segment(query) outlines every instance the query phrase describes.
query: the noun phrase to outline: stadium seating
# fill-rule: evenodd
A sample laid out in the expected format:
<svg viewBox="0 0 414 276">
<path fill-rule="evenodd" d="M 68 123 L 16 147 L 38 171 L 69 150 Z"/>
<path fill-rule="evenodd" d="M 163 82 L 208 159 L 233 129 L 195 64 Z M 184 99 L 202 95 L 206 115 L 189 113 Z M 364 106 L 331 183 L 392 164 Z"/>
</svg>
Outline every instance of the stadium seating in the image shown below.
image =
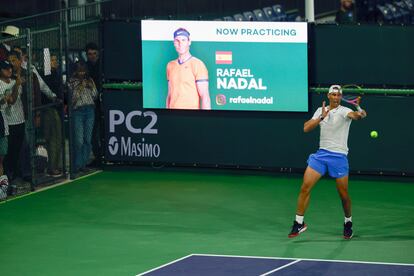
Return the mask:
<svg viewBox="0 0 414 276">
<path fill-rule="evenodd" d="M 282 6 L 280 5 L 273 5 L 272 8 L 274 12 L 276 15 L 276 21 L 286 21 L 287 17 L 287 16 Z"/>
<path fill-rule="evenodd" d="M 376 5 L 377 15 L 377 20 L 379 23 L 390 24 L 414 24 L 414 0 L 404 0 L 394 1 L 378 0 Z"/>
<path fill-rule="evenodd" d="M 386 5 L 391 12 L 393 16 L 393 21 L 398 24 L 403 23 L 403 15 L 400 9 L 396 6 L 392 4 L 388 3 Z"/>
<path fill-rule="evenodd" d="M 243 15 L 247 21 L 257 21 L 256 17 L 254 13 L 250 11 L 247 11 L 243 13 Z"/>
<path fill-rule="evenodd" d="M 414 23 L 414 0 L 363 0 L 357 7 L 360 12 L 360 20 L 364 21 L 364 20 L 372 22 L 372 21 L 376 21 L 382 24 L 410 24 Z"/>
<path fill-rule="evenodd" d="M 364 0 L 357 2 L 358 18 L 359 22 L 377 22 L 383 24 L 414 24 L 414 0 Z M 282 5 L 277 4 L 275 5 L 256 9 L 252 11 L 246 11 L 234 14 L 234 15 L 216 19 L 214 20 L 235 21 L 282 21 L 293 22 L 302 20 L 298 10 L 295 10 L 286 12 Z"/>
<path fill-rule="evenodd" d="M 233 17 L 235 21 L 247 21 L 246 19 L 242 14 L 238 13 L 239 14 L 234 14 Z"/>
<path fill-rule="evenodd" d="M 276 15 L 272 8 L 270 7 L 264 7 L 263 10 L 267 17 L 270 21 L 276 21 Z"/>
<path fill-rule="evenodd" d="M 267 16 L 262 9 L 257 9 L 253 10 L 254 15 L 256 16 L 256 20 L 259 21 L 267 21 L 269 20 Z"/>
<path fill-rule="evenodd" d="M 414 2 L 411 0 L 404 0 L 402 1 L 396 1 L 394 2 L 394 6 L 399 9 L 400 12 L 402 17 L 402 23 L 405 24 L 410 24 L 414 23 Z"/>
<path fill-rule="evenodd" d="M 414 12 L 414 1 L 412 0 L 404 0 L 401 2 L 404 2 L 406 6 L 409 11 Z"/>
<path fill-rule="evenodd" d="M 241 13 L 237 13 L 232 16 L 225 16 L 222 18 L 218 18 L 214 20 L 235 21 L 297 21 L 298 13 L 292 13 L 290 16 L 286 13 L 281 5 L 275 5 L 271 7 L 265 7 L 262 9 L 256 9 L 252 11 L 245 11 Z"/>
<path fill-rule="evenodd" d="M 383 5 L 377 5 L 377 8 L 379 12 L 378 18 L 377 20 L 381 23 L 391 23 L 393 19 L 393 16 L 391 12 L 387 6 Z"/>
</svg>

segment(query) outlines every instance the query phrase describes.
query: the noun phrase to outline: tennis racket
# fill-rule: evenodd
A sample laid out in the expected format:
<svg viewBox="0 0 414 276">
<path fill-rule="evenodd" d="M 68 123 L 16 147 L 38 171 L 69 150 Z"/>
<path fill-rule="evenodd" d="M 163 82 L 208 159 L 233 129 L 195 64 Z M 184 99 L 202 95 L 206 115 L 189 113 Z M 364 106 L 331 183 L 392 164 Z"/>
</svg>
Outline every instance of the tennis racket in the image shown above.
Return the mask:
<svg viewBox="0 0 414 276">
<path fill-rule="evenodd" d="M 362 87 L 355 84 L 349 84 L 347 85 L 342 86 L 342 90 L 345 95 L 343 93 L 341 101 L 342 100 L 344 102 L 354 106 L 357 110 L 358 112 L 362 112 L 363 111 L 361 107 L 360 108 L 360 104 L 362 100 Z"/>
<path fill-rule="evenodd" d="M 342 101 L 343 101 L 349 104 L 356 106 L 356 107 L 360 105 L 362 97 L 358 95 L 359 96 L 347 95 L 343 95 L 342 97 Z"/>
</svg>

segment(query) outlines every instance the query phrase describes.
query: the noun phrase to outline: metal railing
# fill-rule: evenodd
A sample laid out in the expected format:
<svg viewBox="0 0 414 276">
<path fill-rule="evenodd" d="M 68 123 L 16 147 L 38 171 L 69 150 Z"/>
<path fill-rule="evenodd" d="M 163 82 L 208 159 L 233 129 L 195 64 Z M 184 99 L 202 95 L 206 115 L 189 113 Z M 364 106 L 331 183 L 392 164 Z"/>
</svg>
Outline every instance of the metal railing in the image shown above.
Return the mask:
<svg viewBox="0 0 414 276">
<path fill-rule="evenodd" d="M 39 13 L 34 15 L 1 21 L 0 22 L 0 27 L 10 25 L 16 25 L 22 28 L 29 28 L 42 29 L 46 26 L 50 25 L 57 24 L 67 21 L 68 22 L 83 22 L 96 19 L 99 19 L 103 17 L 103 12 L 105 8 L 112 0 L 102 0 L 75 7 L 67 7 L 62 9 L 51 11 Z M 69 15 L 65 20 L 65 13 Z"/>
<path fill-rule="evenodd" d="M 0 22 L 0 29 L 4 30 L 7 26 L 12 25 L 19 28 L 19 35 L 11 37 L 0 37 L 0 45 L 6 44 L 13 50 L 20 50 L 23 55 L 19 56 L 20 61 L 25 64 L 24 77 L 25 81 L 22 85 L 22 91 L 21 95 L 25 117 L 24 124 L 24 132 L 16 135 L 24 135 L 24 140 L 21 145 L 14 146 L 15 132 L 7 138 L 14 148 L 19 148 L 18 153 L 12 156 L 19 156 L 17 163 L 18 169 L 11 170 L 6 166 L 6 174 L 10 175 L 9 195 L 13 196 L 28 192 L 35 189 L 58 182 L 67 177 L 75 178 L 95 169 L 75 171 L 75 160 L 77 156 L 75 138 L 78 138 L 79 128 L 73 121 L 77 114 L 72 101 L 73 92 L 68 86 L 68 82 L 73 76 L 75 65 L 79 60 L 87 61 L 85 46 L 91 43 L 96 44 L 98 54 L 100 50 L 102 7 L 111 1 L 101 1 L 81 6 L 43 13 L 32 16 Z M 86 154 L 87 162 L 101 158 L 99 148 L 97 152 Z M 14 65 L 12 79 L 17 77 L 17 70 Z M 7 53 L 7 59 L 11 60 L 10 54 L 16 55 L 15 51 Z M 94 105 L 99 109 L 99 100 Z M 87 130 L 91 134 L 93 125 Z M 99 117 L 93 123 L 100 122 Z M 99 110 L 95 114 L 100 117 Z M 49 89 L 54 96 L 50 96 Z"/>
</svg>

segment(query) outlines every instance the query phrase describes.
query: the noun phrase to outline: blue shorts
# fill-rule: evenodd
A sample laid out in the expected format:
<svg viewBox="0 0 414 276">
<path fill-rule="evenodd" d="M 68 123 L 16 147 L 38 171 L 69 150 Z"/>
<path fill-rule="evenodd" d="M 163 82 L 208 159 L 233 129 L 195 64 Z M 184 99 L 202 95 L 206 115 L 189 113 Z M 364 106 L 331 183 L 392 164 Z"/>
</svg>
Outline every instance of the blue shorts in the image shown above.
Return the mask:
<svg viewBox="0 0 414 276">
<path fill-rule="evenodd" d="M 310 167 L 315 170 L 323 176 L 328 170 L 329 175 L 333 178 L 341 178 L 349 174 L 349 166 L 347 157 L 345 154 L 328 151 L 329 150 L 320 149 L 315 153 L 310 155 L 307 162 Z"/>
</svg>

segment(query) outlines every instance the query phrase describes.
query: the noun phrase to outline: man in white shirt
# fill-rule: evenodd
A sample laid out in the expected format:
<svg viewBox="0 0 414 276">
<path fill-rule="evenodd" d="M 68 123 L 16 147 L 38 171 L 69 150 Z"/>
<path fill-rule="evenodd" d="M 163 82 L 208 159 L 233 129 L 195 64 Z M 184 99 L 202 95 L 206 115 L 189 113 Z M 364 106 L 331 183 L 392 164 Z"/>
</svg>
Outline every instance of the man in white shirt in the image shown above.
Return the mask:
<svg viewBox="0 0 414 276">
<path fill-rule="evenodd" d="M 9 190 L 9 183 L 7 175 L 3 174 L 4 173 L 3 166 L 3 160 L 6 155 L 8 151 L 8 141 L 9 129 L 5 114 L 4 113 L 6 106 L 15 102 L 18 96 L 18 88 L 20 87 L 22 80 L 19 78 L 15 80 L 11 80 L 12 72 L 12 65 L 7 61 L 2 60 L 0 63 L 0 201 L 6 198 L 8 194 Z"/>
<path fill-rule="evenodd" d="M 350 125 L 353 120 L 359 120 L 366 117 L 366 112 L 360 108 L 356 111 L 340 105 L 342 97 L 342 88 L 338 85 L 332 85 L 328 91 L 329 106 L 325 107 L 325 101 L 316 111 L 311 119 L 304 123 L 304 132 L 309 132 L 314 129 L 319 125 L 321 130 L 320 133 L 320 146 L 317 152 L 309 156 L 308 165 L 304 174 L 303 183 L 299 194 L 296 213 L 296 217 L 288 237 L 291 238 L 295 237 L 306 230 L 307 226 L 304 221 L 304 214 L 309 204 L 311 189 L 327 171 L 331 177 L 336 179 L 336 184 L 339 195 L 340 195 L 345 216 L 344 229 L 343 235 L 345 239 L 351 239 L 353 235 L 351 209 L 351 200 L 348 193 L 348 178 L 349 168 L 347 156 L 348 152 L 348 148 L 347 143 Z"/>
<path fill-rule="evenodd" d="M 27 99 L 28 95 L 27 86 L 27 80 L 19 86 L 19 93 L 16 102 L 7 106 L 5 110 L 5 114 L 9 127 L 9 134 L 8 153 L 5 160 L 5 166 L 10 182 L 21 176 L 22 177 L 29 173 L 29 164 L 24 163 L 30 163 L 28 157 L 28 148 L 27 137 L 28 127 L 25 122 L 28 117 L 33 115 L 31 114 L 27 114 L 28 108 L 28 103 Z M 42 93 L 52 100 L 56 99 L 56 96 L 50 89 L 43 80 L 34 66 L 32 66 L 32 89 L 33 107 L 39 107 L 41 104 L 41 98 L 40 93 Z M 26 72 L 27 68 L 24 68 L 21 53 L 15 50 L 12 50 L 8 57 L 9 62 L 13 65 L 13 71 L 14 77 L 22 79 L 26 78 Z M 38 117 L 40 116 L 37 116 L 38 110 L 35 114 L 35 124 Z M 23 150 L 23 156 L 20 154 Z"/>
<path fill-rule="evenodd" d="M 4 43 L 0 43 L 0 61 L 8 60 L 8 56 L 11 50 L 12 50 L 10 38 L 16 38 L 19 36 L 20 30 L 16 26 L 8 25 L 1 32 L 1 38 L 6 40 L 2 42 Z"/>
</svg>

